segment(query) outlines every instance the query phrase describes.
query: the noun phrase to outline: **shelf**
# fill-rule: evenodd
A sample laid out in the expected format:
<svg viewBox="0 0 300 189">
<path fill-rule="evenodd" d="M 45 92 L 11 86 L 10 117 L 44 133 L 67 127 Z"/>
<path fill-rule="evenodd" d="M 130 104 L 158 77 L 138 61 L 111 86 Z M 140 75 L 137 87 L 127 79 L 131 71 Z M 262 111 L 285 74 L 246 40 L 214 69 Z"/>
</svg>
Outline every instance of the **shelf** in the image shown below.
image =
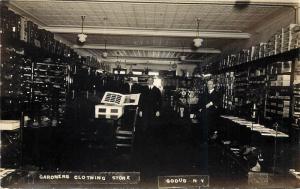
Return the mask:
<svg viewBox="0 0 300 189">
<path fill-rule="evenodd" d="M 270 56 L 255 60 L 244 63 L 226 68 L 224 68 L 220 70 L 215 71 L 215 73 L 221 74 L 219 73 L 224 73 L 237 70 L 241 70 L 250 67 L 256 67 L 265 66 L 272 63 L 279 61 L 287 61 L 296 58 L 298 58 L 300 53 L 300 48 L 296 48 L 298 49 L 294 49 L 282 53 Z"/>
<path fill-rule="evenodd" d="M 47 72 L 47 70 L 43 69 L 39 69 L 35 68 L 34 71 L 39 72 Z"/>
<path fill-rule="evenodd" d="M 36 65 L 50 66 L 64 67 L 67 67 L 67 65 L 63 65 L 50 63 L 38 63 L 40 62 L 36 63 Z"/>
<path fill-rule="evenodd" d="M 64 78 L 66 77 L 61 75 L 57 76 L 45 75 L 34 75 L 34 77 L 43 78 L 53 78 L 51 79 L 55 78 L 53 79 L 59 79 Z"/>
<path fill-rule="evenodd" d="M 279 73 L 273 74 L 268 74 L 268 76 L 272 76 L 285 75 L 291 75 L 291 72 L 283 72 Z"/>
<path fill-rule="evenodd" d="M 293 123 L 291 125 L 296 129 L 300 130 L 300 128 L 297 124 Z"/>
</svg>

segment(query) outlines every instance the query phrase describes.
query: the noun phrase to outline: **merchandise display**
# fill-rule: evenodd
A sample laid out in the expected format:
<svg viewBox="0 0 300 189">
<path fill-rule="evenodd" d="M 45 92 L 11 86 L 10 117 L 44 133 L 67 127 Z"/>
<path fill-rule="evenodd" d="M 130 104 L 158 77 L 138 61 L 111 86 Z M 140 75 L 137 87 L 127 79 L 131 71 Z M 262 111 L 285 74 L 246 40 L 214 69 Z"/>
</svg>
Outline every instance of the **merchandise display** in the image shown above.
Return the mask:
<svg viewBox="0 0 300 189">
<path fill-rule="evenodd" d="M 143 0 L 139 1 L 97 0 L 56 1 L 46 0 L 0 1 L 1 22 L 0 42 L 0 188 L 69 188 L 166 189 L 170 188 L 243 189 L 300 188 L 299 176 L 300 164 L 300 58 L 300 3 L 292 0 L 210 1 L 172 1 Z"/>
</svg>

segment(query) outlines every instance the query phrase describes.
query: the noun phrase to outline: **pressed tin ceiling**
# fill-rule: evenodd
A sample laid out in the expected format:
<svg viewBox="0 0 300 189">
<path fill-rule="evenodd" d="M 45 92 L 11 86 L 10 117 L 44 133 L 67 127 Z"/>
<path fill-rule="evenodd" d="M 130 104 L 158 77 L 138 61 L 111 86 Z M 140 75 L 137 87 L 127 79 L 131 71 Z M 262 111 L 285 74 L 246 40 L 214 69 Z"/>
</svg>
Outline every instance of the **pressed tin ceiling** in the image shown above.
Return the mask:
<svg viewBox="0 0 300 189">
<path fill-rule="evenodd" d="M 105 1 L 89 0 L 85 1 L 53 0 L 16 0 L 12 1 L 8 1 L 8 6 L 20 14 L 27 17 L 37 23 L 41 27 L 53 32 L 61 38 L 69 42 L 74 48 L 83 50 L 101 59 L 101 54 L 104 50 L 106 40 L 107 44 L 108 56 L 127 59 L 139 57 L 145 59 L 148 57 L 158 59 L 177 59 L 182 53 L 192 60 L 217 55 L 227 45 L 238 40 L 247 40 L 251 35 L 252 28 L 260 25 L 264 21 L 280 14 L 286 14 L 291 11 L 291 7 L 281 6 L 277 6 L 281 1 L 270 1 L 271 6 L 263 5 L 260 0 L 253 1 L 260 5 L 245 4 L 245 6 L 239 6 L 233 1 L 228 0 L 218 1 L 177 1 L 163 1 L 145 0 L 137 1 L 111 0 Z M 197 50 L 191 49 L 192 45 L 192 40 L 196 35 L 196 18 L 200 19 L 200 34 L 204 39 L 202 50 Z M 87 40 L 84 46 L 78 46 L 76 43 L 76 35 L 81 31 L 81 14 L 86 17 L 84 24 L 84 32 L 88 34 Z M 293 4 L 295 1 L 286 1 L 286 4 Z"/>
</svg>

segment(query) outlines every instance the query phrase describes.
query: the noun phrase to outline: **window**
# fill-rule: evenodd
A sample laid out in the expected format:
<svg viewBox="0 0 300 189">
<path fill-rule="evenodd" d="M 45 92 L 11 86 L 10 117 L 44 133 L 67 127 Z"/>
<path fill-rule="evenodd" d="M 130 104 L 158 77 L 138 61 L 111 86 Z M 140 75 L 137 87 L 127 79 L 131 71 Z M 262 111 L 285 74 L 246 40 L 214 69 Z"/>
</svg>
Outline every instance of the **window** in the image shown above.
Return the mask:
<svg viewBox="0 0 300 189">
<path fill-rule="evenodd" d="M 128 72 L 127 71 L 126 69 L 120 69 L 114 68 L 113 71 L 114 74 L 120 74 L 124 75 Z"/>
<path fill-rule="evenodd" d="M 149 70 L 148 75 L 154 76 L 158 76 L 159 74 L 159 72 L 155 71 L 150 71 Z"/>
<path fill-rule="evenodd" d="M 140 71 L 133 71 L 133 73 L 132 71 L 133 75 L 142 75 L 142 72 Z"/>
</svg>

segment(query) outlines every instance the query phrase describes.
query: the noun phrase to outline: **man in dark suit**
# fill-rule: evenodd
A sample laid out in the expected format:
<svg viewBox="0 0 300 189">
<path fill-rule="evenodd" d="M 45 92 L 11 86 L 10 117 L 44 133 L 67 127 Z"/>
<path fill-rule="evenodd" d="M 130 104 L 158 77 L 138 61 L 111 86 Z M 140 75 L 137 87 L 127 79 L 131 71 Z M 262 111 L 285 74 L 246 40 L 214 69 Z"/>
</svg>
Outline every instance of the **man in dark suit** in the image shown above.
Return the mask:
<svg viewBox="0 0 300 189">
<path fill-rule="evenodd" d="M 134 129 L 132 128 L 133 124 L 136 114 L 136 107 L 138 106 L 132 105 L 128 105 L 124 107 L 124 113 L 122 121 L 122 125 L 125 125 L 121 128 L 128 128 Z M 133 78 L 129 77 L 125 82 L 122 88 L 122 94 L 136 94 L 141 93 L 141 89 L 140 91 L 141 86 L 135 82 L 134 82 Z M 140 105 L 140 100 L 139 103 Z M 124 129 L 126 130 L 128 129 Z"/>
<path fill-rule="evenodd" d="M 199 117 L 201 125 L 200 125 L 204 130 L 203 136 L 204 136 L 203 140 L 207 140 L 208 136 L 208 132 L 213 133 L 217 128 L 219 113 L 219 109 L 221 105 L 221 97 L 219 93 L 215 88 L 215 85 L 213 79 L 209 79 L 207 82 L 207 90 L 200 96 L 199 101 L 199 113 L 200 111 Z"/>
<path fill-rule="evenodd" d="M 141 93 L 140 88 L 140 86 L 132 80 L 134 79 L 130 77 L 128 81 L 124 84 L 124 89 L 123 93 L 126 94 L 132 94 Z"/>
<path fill-rule="evenodd" d="M 143 130 L 145 130 L 149 127 L 154 127 L 155 125 L 155 120 L 160 116 L 161 100 L 161 93 L 159 89 L 155 86 L 153 85 L 154 81 L 153 77 L 149 77 L 147 81 L 147 86 L 142 89 L 141 99 L 141 104 L 139 114 L 140 117 L 142 117 L 143 125 Z"/>
<path fill-rule="evenodd" d="M 194 138 L 195 144 L 201 148 L 203 150 L 202 153 L 200 160 L 198 160 L 198 163 L 201 169 L 205 174 L 208 173 L 208 162 L 209 164 L 208 158 L 209 156 L 208 151 L 208 144 L 209 136 L 213 134 L 216 130 L 218 122 L 219 112 L 218 110 L 221 104 L 221 98 L 218 91 L 215 88 L 214 80 L 210 79 L 206 82 L 206 88 L 204 92 L 204 93 L 199 96 L 198 106 L 199 108 L 199 112 L 197 117 L 199 121 L 198 127 L 196 128 L 193 136 Z"/>
</svg>

